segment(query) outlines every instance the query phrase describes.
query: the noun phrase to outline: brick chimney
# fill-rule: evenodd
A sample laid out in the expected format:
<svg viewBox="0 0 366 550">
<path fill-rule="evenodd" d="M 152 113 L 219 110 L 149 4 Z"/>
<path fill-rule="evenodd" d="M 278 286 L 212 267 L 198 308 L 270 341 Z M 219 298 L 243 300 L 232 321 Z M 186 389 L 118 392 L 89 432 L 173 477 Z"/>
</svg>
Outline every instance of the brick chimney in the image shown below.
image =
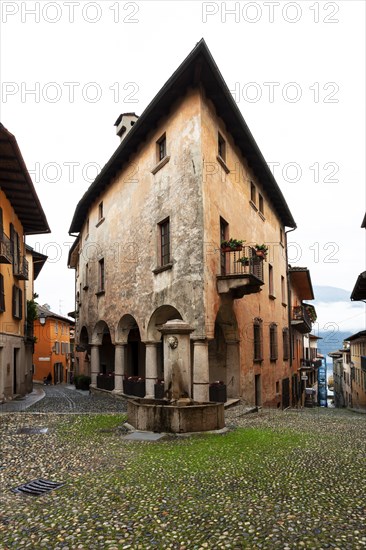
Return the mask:
<svg viewBox="0 0 366 550">
<path fill-rule="evenodd" d="M 137 120 L 138 116 L 134 113 L 122 113 L 115 122 L 114 126 L 116 126 L 116 133 L 120 138 L 121 142 L 123 140 Z"/>
</svg>

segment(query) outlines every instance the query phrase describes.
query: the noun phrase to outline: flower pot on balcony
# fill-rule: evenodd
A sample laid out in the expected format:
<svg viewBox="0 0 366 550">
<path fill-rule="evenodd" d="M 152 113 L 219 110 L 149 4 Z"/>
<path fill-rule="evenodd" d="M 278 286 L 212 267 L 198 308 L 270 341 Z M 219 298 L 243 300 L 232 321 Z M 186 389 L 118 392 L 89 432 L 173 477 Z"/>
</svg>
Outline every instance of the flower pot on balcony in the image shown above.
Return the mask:
<svg viewBox="0 0 366 550">
<path fill-rule="evenodd" d="M 220 402 L 225 403 L 227 399 L 227 389 L 226 384 L 225 384 L 221 382 L 218 382 L 210 384 L 209 391 L 209 397 L 210 401 L 215 402 Z"/>
</svg>

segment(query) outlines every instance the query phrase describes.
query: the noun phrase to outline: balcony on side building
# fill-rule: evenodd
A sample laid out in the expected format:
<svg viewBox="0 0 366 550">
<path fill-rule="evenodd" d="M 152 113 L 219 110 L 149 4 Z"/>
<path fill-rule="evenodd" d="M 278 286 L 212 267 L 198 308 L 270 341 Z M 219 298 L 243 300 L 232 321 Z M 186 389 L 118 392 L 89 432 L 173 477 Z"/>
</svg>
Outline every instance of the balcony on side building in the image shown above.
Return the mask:
<svg viewBox="0 0 366 550">
<path fill-rule="evenodd" d="M 310 333 L 312 329 L 312 322 L 309 314 L 305 306 L 301 305 L 300 306 L 296 306 L 292 308 L 291 324 L 294 329 L 303 334 Z"/>
<path fill-rule="evenodd" d="M 263 276 L 263 263 L 264 259 L 257 256 L 255 249 L 248 246 L 244 246 L 237 249 L 225 250 L 221 250 L 221 273 L 217 277 L 217 288 L 219 294 L 228 295 L 235 299 L 241 298 L 245 295 L 259 292 L 264 283 Z"/>
<path fill-rule="evenodd" d="M 12 262 L 11 247 L 10 240 L 3 231 L 1 234 L 0 232 L 0 263 L 5 264 L 11 264 Z"/>
<path fill-rule="evenodd" d="M 19 258 L 18 263 L 17 261 L 14 265 L 14 277 L 15 277 L 20 280 L 28 280 L 28 262 L 25 257 L 25 256 Z"/>
</svg>

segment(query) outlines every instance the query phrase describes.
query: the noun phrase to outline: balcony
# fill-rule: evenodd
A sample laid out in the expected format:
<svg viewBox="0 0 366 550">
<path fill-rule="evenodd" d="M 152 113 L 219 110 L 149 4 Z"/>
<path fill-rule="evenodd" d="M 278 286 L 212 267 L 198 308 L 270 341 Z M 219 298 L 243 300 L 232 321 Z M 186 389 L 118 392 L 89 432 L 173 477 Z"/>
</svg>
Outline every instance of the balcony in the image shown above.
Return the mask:
<svg viewBox="0 0 366 550">
<path fill-rule="evenodd" d="M 221 274 L 217 276 L 217 285 L 218 293 L 222 295 L 229 295 L 234 299 L 238 299 L 246 295 L 259 292 L 264 283 L 263 276 L 263 259 L 258 257 L 255 250 L 251 247 L 247 246 L 243 246 L 240 250 L 221 251 Z"/>
<path fill-rule="evenodd" d="M 0 263 L 3 264 L 11 264 L 12 262 L 10 239 L 4 234 L 6 233 L 0 233 Z"/>
<path fill-rule="evenodd" d="M 15 277 L 20 280 L 28 280 L 28 262 L 25 257 L 21 257 L 14 265 L 14 277 Z"/>
<path fill-rule="evenodd" d="M 296 306 L 292 308 L 291 324 L 294 329 L 303 334 L 310 333 L 312 329 L 312 324 L 311 319 L 305 307 L 306 306 Z"/>
</svg>

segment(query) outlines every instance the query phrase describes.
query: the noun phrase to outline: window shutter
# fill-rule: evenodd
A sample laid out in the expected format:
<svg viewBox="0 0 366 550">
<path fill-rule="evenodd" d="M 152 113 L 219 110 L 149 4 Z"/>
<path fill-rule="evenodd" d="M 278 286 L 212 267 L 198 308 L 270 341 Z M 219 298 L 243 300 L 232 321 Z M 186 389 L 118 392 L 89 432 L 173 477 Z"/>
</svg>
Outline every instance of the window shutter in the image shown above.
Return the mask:
<svg viewBox="0 0 366 550">
<path fill-rule="evenodd" d="M 3 232 L 3 212 L 1 207 L 0 209 L 0 239 L 2 238 Z"/>
<path fill-rule="evenodd" d="M 4 284 L 4 279 L 2 274 L 0 274 L 0 312 L 4 312 L 5 310 L 5 301 Z"/>
<path fill-rule="evenodd" d="M 22 319 L 23 315 L 23 293 L 21 289 L 18 289 L 19 297 L 19 319 Z"/>
<path fill-rule="evenodd" d="M 14 259 L 14 227 L 12 223 L 10 223 L 10 251 Z"/>
<path fill-rule="evenodd" d="M 16 317 L 16 294 L 17 288 L 14 284 L 13 286 L 12 291 L 12 313 L 13 317 Z"/>
</svg>

